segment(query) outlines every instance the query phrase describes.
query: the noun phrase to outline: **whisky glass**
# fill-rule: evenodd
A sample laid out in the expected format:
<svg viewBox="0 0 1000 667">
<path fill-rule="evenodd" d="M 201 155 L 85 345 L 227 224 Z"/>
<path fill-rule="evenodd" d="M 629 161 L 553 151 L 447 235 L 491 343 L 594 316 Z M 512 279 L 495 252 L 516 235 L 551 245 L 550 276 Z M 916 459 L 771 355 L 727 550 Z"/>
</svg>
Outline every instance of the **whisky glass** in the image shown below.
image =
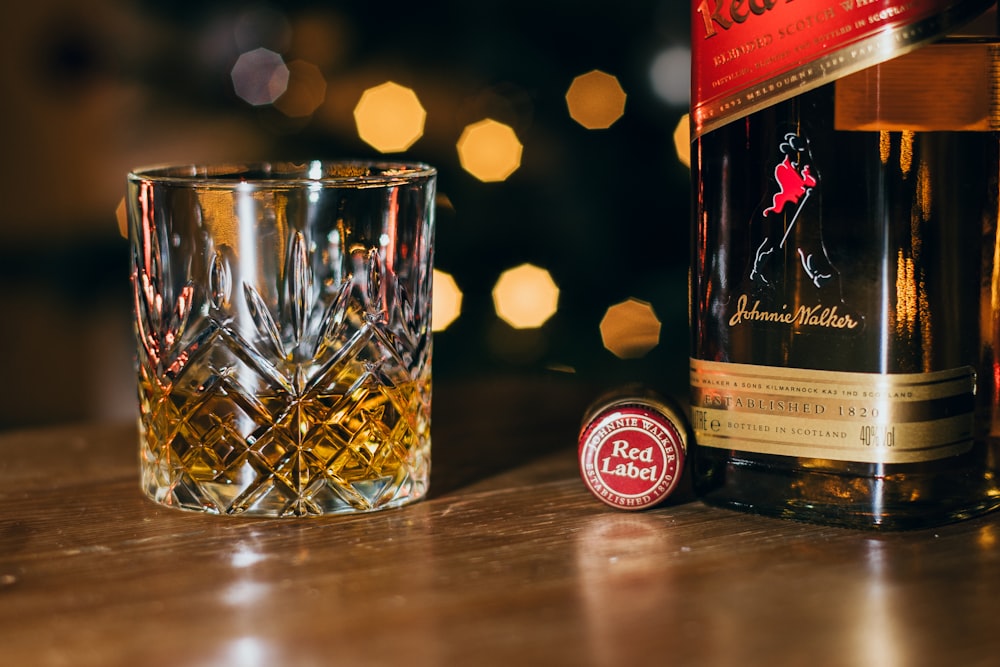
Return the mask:
<svg viewBox="0 0 1000 667">
<path fill-rule="evenodd" d="M 167 506 L 216 514 L 282 517 L 366 512 L 403 505 L 426 495 L 430 466 L 431 361 L 431 300 L 436 170 L 423 164 L 312 161 L 155 167 L 135 170 L 126 179 L 137 360 L 141 487 L 150 498 Z"/>
</svg>

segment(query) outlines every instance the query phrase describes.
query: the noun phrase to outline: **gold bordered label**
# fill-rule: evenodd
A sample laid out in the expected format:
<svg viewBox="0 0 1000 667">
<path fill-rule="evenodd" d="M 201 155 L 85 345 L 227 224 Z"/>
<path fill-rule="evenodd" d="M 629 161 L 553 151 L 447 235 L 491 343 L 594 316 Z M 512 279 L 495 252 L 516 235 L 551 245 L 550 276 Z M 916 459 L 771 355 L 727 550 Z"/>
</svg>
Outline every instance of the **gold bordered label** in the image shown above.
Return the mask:
<svg viewBox="0 0 1000 667">
<path fill-rule="evenodd" d="M 967 451 L 972 446 L 975 384 L 975 371 L 969 367 L 931 373 L 893 374 L 837 372 L 713 362 L 691 359 L 692 416 L 696 442 L 702 446 L 766 454 L 869 463 L 908 463 L 936 460 Z"/>
<path fill-rule="evenodd" d="M 783 100 L 917 49 L 977 16 L 991 4 L 990 0 L 757 0 L 694 0 L 692 7 L 692 134 L 693 138 Z"/>
</svg>

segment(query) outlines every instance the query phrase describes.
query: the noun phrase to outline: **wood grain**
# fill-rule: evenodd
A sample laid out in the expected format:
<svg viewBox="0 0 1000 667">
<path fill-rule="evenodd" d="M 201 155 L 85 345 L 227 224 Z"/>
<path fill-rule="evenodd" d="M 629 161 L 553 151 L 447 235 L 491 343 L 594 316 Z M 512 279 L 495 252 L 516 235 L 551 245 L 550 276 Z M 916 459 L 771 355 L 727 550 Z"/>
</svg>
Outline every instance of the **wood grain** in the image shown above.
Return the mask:
<svg viewBox="0 0 1000 667">
<path fill-rule="evenodd" d="M 883 535 L 767 519 L 708 508 L 682 494 L 666 506 L 633 515 L 612 510 L 588 495 L 576 472 L 575 440 L 579 417 L 593 392 L 567 381 L 514 379 L 438 387 L 435 394 L 433 494 L 428 500 L 406 508 L 363 516 L 297 520 L 255 520 L 206 516 L 157 507 L 138 492 L 134 426 L 105 424 L 0 435 L 0 662 L 12 665 L 596 665 L 994 665 L 1000 655 L 1000 640 L 994 610 L 1000 595 L 1000 518 L 995 515 L 934 530 Z"/>
</svg>

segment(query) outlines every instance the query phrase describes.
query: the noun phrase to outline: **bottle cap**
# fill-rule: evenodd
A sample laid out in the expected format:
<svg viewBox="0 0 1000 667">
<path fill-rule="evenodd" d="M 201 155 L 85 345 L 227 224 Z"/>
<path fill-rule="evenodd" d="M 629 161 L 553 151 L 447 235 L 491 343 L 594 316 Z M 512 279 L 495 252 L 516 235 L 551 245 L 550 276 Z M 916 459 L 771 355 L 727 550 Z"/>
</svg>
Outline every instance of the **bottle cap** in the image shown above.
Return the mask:
<svg viewBox="0 0 1000 667">
<path fill-rule="evenodd" d="M 598 399 L 586 413 L 580 433 L 578 451 L 581 477 L 588 488 L 598 499 L 613 507 L 626 510 L 639 510 L 657 505 L 675 490 L 682 473 L 687 447 L 688 431 L 684 417 L 663 398 L 646 389 L 632 387 Z"/>
</svg>

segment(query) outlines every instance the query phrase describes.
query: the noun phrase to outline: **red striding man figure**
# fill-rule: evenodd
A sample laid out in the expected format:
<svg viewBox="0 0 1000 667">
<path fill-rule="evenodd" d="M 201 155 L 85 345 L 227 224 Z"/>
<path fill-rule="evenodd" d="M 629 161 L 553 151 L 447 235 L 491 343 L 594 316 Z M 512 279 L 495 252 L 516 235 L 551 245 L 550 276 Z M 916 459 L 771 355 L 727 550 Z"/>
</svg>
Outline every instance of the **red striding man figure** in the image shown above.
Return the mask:
<svg viewBox="0 0 1000 667">
<path fill-rule="evenodd" d="M 772 206 L 763 211 L 763 215 L 767 217 L 771 212 L 780 214 L 787 203 L 797 204 L 807 193 L 809 188 L 815 187 L 819 183 L 811 173 L 810 165 L 805 165 L 800 173 L 797 163 L 793 162 L 790 155 L 786 154 L 783 161 L 776 166 L 774 173 L 775 179 L 779 186 L 779 191 L 774 194 Z M 796 135 L 788 134 L 785 138 L 787 146 L 794 147 L 794 141 L 799 139 Z"/>
<path fill-rule="evenodd" d="M 810 281 L 818 288 L 822 288 L 835 276 L 836 271 L 827 257 L 822 237 L 822 226 L 818 215 L 820 211 L 818 201 L 809 205 L 811 195 L 819 190 L 820 178 L 811 165 L 812 160 L 808 139 L 795 132 L 786 132 L 778 148 L 783 159 L 776 164 L 773 173 L 776 190 L 771 199 L 771 205 L 760 211 L 761 240 L 755 251 L 750 274 L 751 281 L 762 286 L 775 286 L 783 280 L 779 275 L 781 263 L 779 250 L 784 250 L 791 236 L 795 252 Z M 794 237 L 790 234 L 797 225 L 804 228 Z"/>
</svg>

